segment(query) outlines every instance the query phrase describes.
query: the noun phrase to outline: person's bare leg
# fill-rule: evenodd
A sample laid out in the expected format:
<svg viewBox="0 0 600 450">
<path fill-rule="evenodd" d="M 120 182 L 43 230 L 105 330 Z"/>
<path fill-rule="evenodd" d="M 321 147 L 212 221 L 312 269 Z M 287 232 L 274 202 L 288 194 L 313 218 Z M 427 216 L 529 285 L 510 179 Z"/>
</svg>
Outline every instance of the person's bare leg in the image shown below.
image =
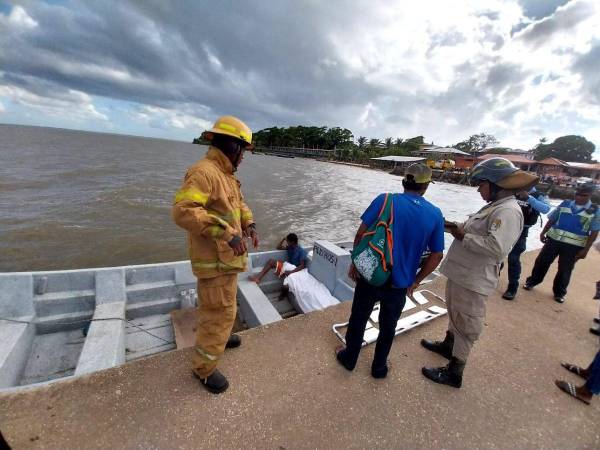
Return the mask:
<svg viewBox="0 0 600 450">
<path fill-rule="evenodd" d="M 267 263 L 263 268 L 261 272 L 257 275 L 249 276 L 248 278 L 249 280 L 257 283 L 258 284 L 267 273 L 271 270 L 275 269 L 276 265 L 276 261 L 274 259 L 270 259 Z"/>
</svg>

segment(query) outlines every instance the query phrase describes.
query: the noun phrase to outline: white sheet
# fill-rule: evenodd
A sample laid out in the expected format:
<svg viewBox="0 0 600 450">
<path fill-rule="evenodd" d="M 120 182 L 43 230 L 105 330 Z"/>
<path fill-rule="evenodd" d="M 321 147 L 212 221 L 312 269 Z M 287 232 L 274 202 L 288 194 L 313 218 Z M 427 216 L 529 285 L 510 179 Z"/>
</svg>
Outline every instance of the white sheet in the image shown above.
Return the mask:
<svg viewBox="0 0 600 450">
<path fill-rule="evenodd" d="M 289 288 L 290 292 L 294 295 L 300 309 L 305 313 L 316 310 L 320 310 L 332 305 L 340 303 L 336 298 L 332 296 L 328 289 L 314 277 L 308 273 L 308 269 L 304 269 L 285 278 L 283 285 Z M 283 268 L 283 272 L 287 271 L 294 270 L 295 266 L 285 261 Z"/>
</svg>

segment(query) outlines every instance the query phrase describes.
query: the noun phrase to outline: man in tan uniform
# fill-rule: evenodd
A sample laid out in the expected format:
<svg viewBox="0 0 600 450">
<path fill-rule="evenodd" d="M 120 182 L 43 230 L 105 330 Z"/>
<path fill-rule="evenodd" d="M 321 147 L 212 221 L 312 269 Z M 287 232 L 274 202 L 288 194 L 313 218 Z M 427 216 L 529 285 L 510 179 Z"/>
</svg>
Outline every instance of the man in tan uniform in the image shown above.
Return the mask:
<svg viewBox="0 0 600 450">
<path fill-rule="evenodd" d="M 252 146 L 252 131 L 240 120 L 231 116 L 223 116 L 216 121 L 212 129 L 202 135 L 212 143 L 205 157 L 190 168 L 187 172 L 182 186 L 175 196 L 172 214 L 176 224 L 188 231 L 190 259 L 193 271 L 198 280 L 199 309 L 196 346 L 192 361 L 194 374 L 200 379 L 207 390 L 218 394 L 228 388 L 228 381 L 216 368 L 220 357 L 226 347 L 238 347 L 241 343 L 241 338 L 231 333 L 237 310 L 236 296 L 237 292 L 237 273 L 246 271 L 247 253 L 245 238 L 250 237 L 255 249 L 258 245 L 258 237 L 251 211 L 245 203 L 240 188 L 241 184 L 234 175 L 243 158 L 244 151 Z"/>
<path fill-rule="evenodd" d="M 478 192 L 488 204 L 471 216 L 462 224 L 447 223 L 447 229 L 455 238 L 439 270 L 448 278 L 446 285 L 446 299 L 449 321 L 448 330 L 443 341 L 434 341 L 422 340 L 421 344 L 427 349 L 442 355 L 450 360 L 448 366 L 436 368 L 422 368 L 423 375 L 434 382 L 460 388 L 462 384 L 462 373 L 471 348 L 482 332 L 486 309 L 486 299 L 497 286 L 501 263 L 505 259 L 520 236 L 523 226 L 523 215 L 515 196 L 518 191 L 531 188 L 539 179 L 535 176 L 518 169 L 509 161 L 503 158 L 491 158 L 480 163 L 472 170 L 471 183 L 479 186 Z"/>
</svg>

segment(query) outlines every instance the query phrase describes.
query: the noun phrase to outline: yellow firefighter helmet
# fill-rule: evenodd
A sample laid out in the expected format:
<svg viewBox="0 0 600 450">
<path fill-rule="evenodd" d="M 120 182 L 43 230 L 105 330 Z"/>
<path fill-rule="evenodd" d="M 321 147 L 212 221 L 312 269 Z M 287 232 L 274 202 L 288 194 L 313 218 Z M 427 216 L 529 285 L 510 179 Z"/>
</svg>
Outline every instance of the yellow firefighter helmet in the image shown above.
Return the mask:
<svg viewBox="0 0 600 450">
<path fill-rule="evenodd" d="M 230 136 L 239 139 L 244 142 L 250 147 L 252 147 L 252 131 L 243 121 L 233 116 L 222 116 L 217 119 L 212 128 L 204 133 L 205 138 L 212 141 L 212 134 L 218 134 Z"/>
</svg>

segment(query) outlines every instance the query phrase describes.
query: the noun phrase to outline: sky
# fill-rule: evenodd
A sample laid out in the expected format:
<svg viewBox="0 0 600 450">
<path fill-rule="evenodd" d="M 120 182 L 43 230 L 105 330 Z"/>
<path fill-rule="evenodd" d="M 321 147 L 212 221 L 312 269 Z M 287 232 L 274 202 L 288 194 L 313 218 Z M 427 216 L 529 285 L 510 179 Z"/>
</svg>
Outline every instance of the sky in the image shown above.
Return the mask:
<svg viewBox="0 0 600 450">
<path fill-rule="evenodd" d="M 494 134 L 503 146 L 529 150 L 544 137 L 550 141 L 565 134 L 581 134 L 600 147 L 600 2 L 593 0 L 498 0 L 474 1 L 420 0 L 416 1 L 368 0 L 239 1 L 177 0 L 60 1 L 0 1 L 0 122 L 139 135 L 191 141 L 222 114 L 238 115 L 254 130 L 274 126 L 309 125 L 350 128 L 356 136 L 375 138 L 424 136 L 426 141 L 449 146 L 477 132 Z"/>
</svg>

